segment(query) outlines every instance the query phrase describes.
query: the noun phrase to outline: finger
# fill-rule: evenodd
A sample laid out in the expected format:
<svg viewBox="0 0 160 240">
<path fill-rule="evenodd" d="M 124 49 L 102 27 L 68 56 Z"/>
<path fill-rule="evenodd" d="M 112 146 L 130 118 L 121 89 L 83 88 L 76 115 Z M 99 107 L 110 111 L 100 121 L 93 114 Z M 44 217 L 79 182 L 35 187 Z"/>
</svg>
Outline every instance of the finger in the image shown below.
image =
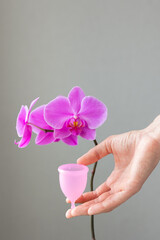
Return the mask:
<svg viewBox="0 0 160 240">
<path fill-rule="evenodd" d="M 75 201 L 78 203 L 83 203 L 88 201 L 93 200 L 100 196 L 102 193 L 110 191 L 112 189 L 105 183 L 107 182 L 105 182 L 101 184 L 96 190 L 89 192 L 83 194 L 80 198 Z"/>
<path fill-rule="evenodd" d="M 66 199 L 66 203 L 71 203 L 71 202 L 67 197 Z"/>
<path fill-rule="evenodd" d="M 66 213 L 66 217 L 69 218 L 80 215 L 87 215 L 87 213 L 90 206 L 91 208 L 92 204 L 96 203 L 96 200 L 95 199 L 84 203 L 83 204 L 78 206 L 73 209 L 69 209 Z"/>
<path fill-rule="evenodd" d="M 94 199 L 100 196 L 102 193 L 110 191 L 112 189 L 105 183 L 107 182 L 105 182 L 101 184 L 95 191 L 87 192 L 81 195 L 81 197 L 76 200 L 76 203 L 83 203 Z M 70 203 L 70 200 L 68 199 L 65 200 L 67 201 L 65 202 Z"/>
<path fill-rule="evenodd" d="M 128 194 L 128 192 L 122 191 L 121 192 L 115 193 L 110 195 L 108 198 L 104 199 L 104 201 L 97 203 L 91 206 L 88 210 L 88 214 L 90 215 L 94 215 L 98 214 L 112 211 L 114 209 L 120 205 L 128 199 L 131 195 Z"/>
<path fill-rule="evenodd" d="M 66 213 L 66 218 L 71 218 L 76 216 L 85 215 L 89 215 L 88 212 L 89 209 L 93 206 L 99 202 L 103 201 L 106 198 L 111 194 L 108 192 L 106 192 L 104 193 L 97 198 L 93 200 L 89 201 L 78 206 L 73 209 L 69 209 Z"/>
<path fill-rule="evenodd" d="M 84 203 L 91 200 L 95 199 L 97 197 L 97 193 L 96 195 L 95 191 L 91 192 L 87 192 L 81 195 L 76 201 L 76 203 Z M 67 197 L 66 201 L 67 203 L 71 203 L 71 202 Z"/>
<path fill-rule="evenodd" d="M 77 216 L 84 215 L 88 215 L 88 209 L 92 206 L 93 202 L 92 204 L 90 201 L 88 202 L 78 206 L 73 209 L 69 209 L 66 213 L 66 218 L 71 218 Z M 93 199 L 92 201 L 94 201 Z"/>
<path fill-rule="evenodd" d="M 85 154 L 78 159 L 77 162 L 78 164 L 82 164 L 87 165 L 94 163 L 105 156 L 111 153 L 112 153 L 111 142 L 113 138 L 113 136 L 108 137 L 106 140 L 105 140 L 90 150 Z"/>
</svg>

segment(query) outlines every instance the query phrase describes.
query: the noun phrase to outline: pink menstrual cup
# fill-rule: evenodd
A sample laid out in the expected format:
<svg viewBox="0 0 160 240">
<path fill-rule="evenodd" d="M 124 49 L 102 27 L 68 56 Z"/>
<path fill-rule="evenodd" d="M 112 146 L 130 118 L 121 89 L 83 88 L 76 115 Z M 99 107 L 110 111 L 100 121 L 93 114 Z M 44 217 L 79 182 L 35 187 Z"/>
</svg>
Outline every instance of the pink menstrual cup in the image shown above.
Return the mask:
<svg viewBox="0 0 160 240">
<path fill-rule="evenodd" d="M 79 164 L 66 164 L 59 166 L 58 170 L 59 172 L 59 180 L 61 189 L 64 194 L 71 202 L 71 208 L 74 208 L 75 206 L 75 201 L 81 196 L 85 189 L 87 182 L 87 176 L 88 170 L 89 170 L 87 166 Z"/>
</svg>

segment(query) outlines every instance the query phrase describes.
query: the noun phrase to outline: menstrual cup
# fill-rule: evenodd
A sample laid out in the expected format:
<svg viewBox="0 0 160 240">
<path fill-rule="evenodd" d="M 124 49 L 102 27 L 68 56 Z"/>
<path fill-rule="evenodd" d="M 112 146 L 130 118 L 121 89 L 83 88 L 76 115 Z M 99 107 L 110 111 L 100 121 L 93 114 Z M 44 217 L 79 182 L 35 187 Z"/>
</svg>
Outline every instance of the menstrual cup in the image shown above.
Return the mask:
<svg viewBox="0 0 160 240">
<path fill-rule="evenodd" d="M 79 164 L 66 164 L 59 166 L 58 170 L 59 172 L 59 180 L 61 189 L 64 194 L 71 202 L 71 208 L 74 208 L 75 206 L 75 201 L 81 196 L 85 189 L 87 182 L 87 176 L 88 170 L 89 170 L 87 166 Z"/>
</svg>

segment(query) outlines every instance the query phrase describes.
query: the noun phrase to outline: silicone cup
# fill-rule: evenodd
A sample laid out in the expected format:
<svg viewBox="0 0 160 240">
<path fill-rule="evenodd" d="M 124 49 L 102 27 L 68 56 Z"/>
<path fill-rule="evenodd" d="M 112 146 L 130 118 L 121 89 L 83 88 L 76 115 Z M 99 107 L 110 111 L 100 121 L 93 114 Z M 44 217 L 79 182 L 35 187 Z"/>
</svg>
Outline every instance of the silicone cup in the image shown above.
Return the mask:
<svg viewBox="0 0 160 240">
<path fill-rule="evenodd" d="M 88 170 L 89 170 L 87 166 L 79 164 L 75 164 L 71 163 L 72 164 L 66 164 L 59 166 L 58 170 L 59 172 L 59 180 L 61 189 L 64 194 L 71 202 L 71 208 L 74 208 L 75 206 L 75 201 L 81 196 L 85 189 L 87 182 L 87 176 Z"/>
</svg>

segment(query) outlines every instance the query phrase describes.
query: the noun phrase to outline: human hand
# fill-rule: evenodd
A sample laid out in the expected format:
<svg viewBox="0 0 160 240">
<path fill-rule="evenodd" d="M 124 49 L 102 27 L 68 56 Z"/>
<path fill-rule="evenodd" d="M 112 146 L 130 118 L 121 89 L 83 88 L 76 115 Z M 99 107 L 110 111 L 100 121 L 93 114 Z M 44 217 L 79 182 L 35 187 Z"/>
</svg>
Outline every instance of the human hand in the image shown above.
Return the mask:
<svg viewBox="0 0 160 240">
<path fill-rule="evenodd" d="M 129 198 L 140 190 L 143 184 L 151 173 L 158 163 L 160 158 L 160 143 L 159 139 L 156 134 L 156 128 L 160 128 L 156 119 L 150 126 L 143 130 L 133 131 L 119 135 L 114 135 L 109 137 L 77 160 L 77 163 L 87 165 L 94 163 L 109 154 L 113 154 L 115 163 L 115 166 L 113 171 L 106 181 L 94 191 L 85 193 L 75 202 L 82 204 L 73 209 L 69 209 L 66 214 L 66 217 L 69 218 L 82 215 L 93 215 L 107 212 L 111 211 L 127 200 Z"/>
</svg>

